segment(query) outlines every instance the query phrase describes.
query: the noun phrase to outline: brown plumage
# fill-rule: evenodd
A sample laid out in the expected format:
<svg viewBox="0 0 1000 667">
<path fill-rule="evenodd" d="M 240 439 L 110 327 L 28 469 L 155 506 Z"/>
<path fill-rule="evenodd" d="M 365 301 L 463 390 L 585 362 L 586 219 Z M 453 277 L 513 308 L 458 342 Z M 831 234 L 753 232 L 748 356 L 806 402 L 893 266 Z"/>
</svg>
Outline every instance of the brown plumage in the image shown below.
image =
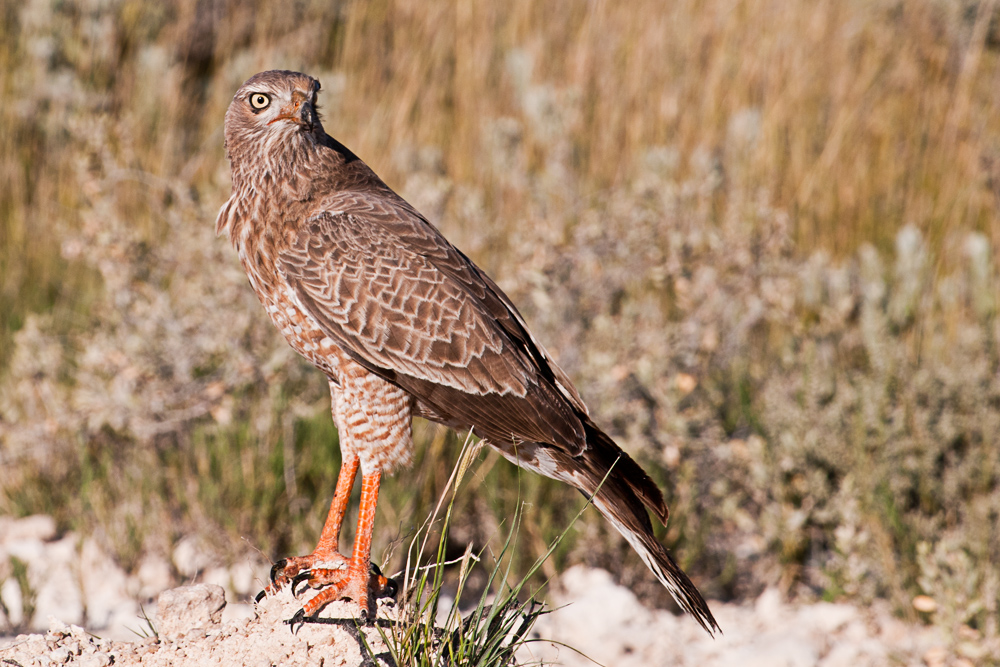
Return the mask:
<svg viewBox="0 0 1000 667">
<path fill-rule="evenodd" d="M 330 600 L 348 596 L 360 604 L 362 616 L 371 617 L 374 597 L 391 591 L 392 584 L 369 569 L 371 528 L 381 474 L 411 461 L 411 414 L 464 430 L 469 428 L 517 465 L 570 484 L 584 493 L 626 538 L 679 604 L 710 632 L 719 629 L 703 597 L 654 536 L 647 508 L 663 523 L 669 514 L 661 493 L 644 471 L 593 423 L 573 384 L 532 336 L 516 308 L 498 286 L 349 150 L 324 132 L 315 105 L 320 82 L 302 73 L 270 70 L 253 76 L 238 90 L 226 114 L 225 137 L 233 178 L 233 193 L 218 215 L 217 230 L 228 234 L 265 309 L 294 349 L 328 375 L 344 461 L 328 519 L 314 554 L 278 563 L 272 575 L 276 586 L 290 580 L 320 589 L 301 612 L 310 616 Z M 362 469 L 363 491 L 358 533 L 351 559 L 336 551 L 340 527 L 358 466 Z"/>
</svg>

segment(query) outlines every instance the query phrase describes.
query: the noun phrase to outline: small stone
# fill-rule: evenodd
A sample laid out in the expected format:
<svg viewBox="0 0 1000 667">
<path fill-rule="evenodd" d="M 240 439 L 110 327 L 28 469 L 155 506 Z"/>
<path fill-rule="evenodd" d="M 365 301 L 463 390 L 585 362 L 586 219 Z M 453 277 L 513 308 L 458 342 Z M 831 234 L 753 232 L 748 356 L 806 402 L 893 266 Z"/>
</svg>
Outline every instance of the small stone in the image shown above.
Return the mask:
<svg viewBox="0 0 1000 667">
<path fill-rule="evenodd" d="M 35 515 L 15 520 L 4 519 L 0 526 L 4 530 L 0 530 L 0 543 L 24 540 L 36 540 L 44 542 L 52 540 L 55 536 L 57 529 L 55 520 L 51 517 L 46 515 Z"/>
<path fill-rule="evenodd" d="M 761 594 L 755 602 L 754 606 L 757 616 L 764 624 L 773 626 L 780 625 L 784 615 L 784 607 L 781 594 L 776 588 L 768 588 Z"/>
<path fill-rule="evenodd" d="M 82 657 L 73 663 L 75 666 L 84 667 L 106 667 L 111 664 L 111 660 L 108 654 L 104 653 L 92 653 Z"/>
<path fill-rule="evenodd" d="M 932 598 L 925 595 L 919 595 L 913 598 L 912 603 L 913 608 L 922 613 L 933 613 L 937 608 L 937 602 Z"/>
<path fill-rule="evenodd" d="M 193 577 L 210 567 L 213 563 L 214 559 L 209 550 L 201 540 L 193 537 L 185 537 L 178 542 L 173 552 L 173 562 L 178 572 L 185 577 Z"/>
<path fill-rule="evenodd" d="M 49 657 L 55 664 L 64 664 L 69 660 L 70 652 L 64 647 L 53 650 L 49 653 Z"/>
<path fill-rule="evenodd" d="M 218 585 L 198 584 L 172 589 L 161 593 L 158 599 L 158 607 L 157 616 L 159 633 L 166 638 L 176 638 L 192 630 L 216 625 L 221 621 L 223 609 L 226 605 L 224 590 Z"/>
<path fill-rule="evenodd" d="M 948 650 L 941 646 L 937 646 L 931 648 L 924 653 L 923 659 L 928 667 L 944 667 L 948 656 Z"/>
<path fill-rule="evenodd" d="M 683 394 L 687 394 L 693 391 L 697 386 L 697 381 L 695 377 L 686 373 L 678 373 L 675 379 L 676 386 Z"/>
<path fill-rule="evenodd" d="M 8 578 L 0 584 L 0 601 L 5 605 L 8 612 L 8 623 L 14 627 L 21 625 L 24 620 L 23 611 L 23 598 L 21 589 L 17 581 L 12 578 Z"/>
<path fill-rule="evenodd" d="M 139 597 L 148 598 L 157 595 L 168 588 L 174 583 L 170 563 L 162 557 L 154 554 L 147 554 L 141 562 L 135 575 L 134 580 L 138 587 L 136 591 Z"/>
</svg>

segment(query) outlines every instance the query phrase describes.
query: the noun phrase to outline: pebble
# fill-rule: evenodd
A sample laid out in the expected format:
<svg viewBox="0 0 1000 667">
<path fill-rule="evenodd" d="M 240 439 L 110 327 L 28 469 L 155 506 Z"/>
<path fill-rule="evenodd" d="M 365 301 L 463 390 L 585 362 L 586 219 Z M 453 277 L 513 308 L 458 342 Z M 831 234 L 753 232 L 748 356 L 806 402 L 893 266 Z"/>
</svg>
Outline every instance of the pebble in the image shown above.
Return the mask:
<svg viewBox="0 0 1000 667">
<path fill-rule="evenodd" d="M 111 658 L 109 654 L 105 653 L 93 653 L 81 657 L 80 659 L 74 662 L 74 665 L 80 667 L 106 667 L 111 664 Z"/>
<path fill-rule="evenodd" d="M 169 590 L 161 593 L 157 600 L 158 633 L 167 638 L 175 638 L 185 634 L 199 630 L 202 637 L 206 628 L 220 623 L 226 602 L 224 589 L 220 586 L 212 584 L 197 584 Z"/>
</svg>

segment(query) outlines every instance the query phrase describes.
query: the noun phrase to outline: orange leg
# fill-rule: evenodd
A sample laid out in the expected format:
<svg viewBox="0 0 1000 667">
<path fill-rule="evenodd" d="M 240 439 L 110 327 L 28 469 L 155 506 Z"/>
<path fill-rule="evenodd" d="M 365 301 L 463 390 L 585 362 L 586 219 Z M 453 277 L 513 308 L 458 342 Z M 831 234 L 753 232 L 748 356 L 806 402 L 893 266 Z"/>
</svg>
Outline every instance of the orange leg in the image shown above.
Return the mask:
<svg viewBox="0 0 1000 667">
<path fill-rule="evenodd" d="M 360 607 L 362 619 L 375 619 L 375 598 L 383 593 L 392 592 L 393 588 L 383 576 L 372 570 L 370 560 L 371 542 L 381 477 L 380 471 L 362 476 L 362 490 L 356 536 L 352 556 L 344 568 L 333 571 L 313 570 L 310 585 L 330 583 L 328 587 L 322 589 L 303 606 L 303 614 L 310 617 L 331 601 L 346 598 L 354 600 Z"/>
<path fill-rule="evenodd" d="M 271 593 L 290 581 L 292 593 L 298 597 L 301 587 L 316 591 L 292 620 L 293 625 L 315 615 L 324 606 L 332 600 L 351 599 L 360 605 L 362 619 L 375 619 L 375 598 L 394 595 L 397 589 L 396 583 L 385 578 L 370 561 L 372 535 L 382 471 L 362 471 L 362 487 L 357 530 L 352 556 L 348 558 L 338 551 L 339 536 L 353 484 L 360 464 L 358 452 L 381 452 L 387 442 L 399 445 L 389 450 L 390 462 L 407 463 L 409 459 L 411 406 L 412 398 L 402 390 L 378 378 L 352 362 L 345 362 L 338 382 L 331 380 L 332 410 L 341 438 L 342 463 L 334 496 L 318 543 L 312 554 L 280 561 L 271 570 L 271 583 L 264 593 Z M 359 432 L 352 432 L 362 420 L 371 422 L 372 416 L 362 407 L 368 401 L 381 405 L 377 414 L 391 419 L 377 419 Z M 371 467 L 380 468 L 381 462 Z"/>
<path fill-rule="evenodd" d="M 340 531 L 359 465 L 359 457 L 353 452 L 343 452 L 343 461 L 339 474 L 334 497 L 318 543 L 314 554 L 324 554 L 338 552 Z"/>
<path fill-rule="evenodd" d="M 318 543 L 312 554 L 306 556 L 283 559 L 275 563 L 271 571 L 272 584 L 268 587 L 273 592 L 290 581 L 294 581 L 300 573 L 320 569 L 331 572 L 346 570 L 347 560 L 338 550 L 339 534 L 359 465 L 358 456 L 351 451 L 342 451 L 343 460 L 338 477 L 335 493 Z"/>
<path fill-rule="evenodd" d="M 346 455 L 339 476 L 336 492 L 318 544 L 313 553 L 307 556 L 291 558 L 276 563 L 272 569 L 270 592 L 291 581 L 293 593 L 297 595 L 296 588 L 303 582 L 307 588 L 319 590 L 294 617 L 293 622 L 301 622 L 315 614 L 332 600 L 351 599 L 359 604 L 361 620 L 370 620 L 375 618 L 375 601 L 378 597 L 395 596 L 397 584 L 388 579 L 370 562 L 371 542 L 381 477 L 381 471 L 362 476 L 362 491 L 356 535 L 352 557 L 348 559 L 338 552 L 338 538 L 354 478 L 359 465 L 357 455 Z"/>
</svg>

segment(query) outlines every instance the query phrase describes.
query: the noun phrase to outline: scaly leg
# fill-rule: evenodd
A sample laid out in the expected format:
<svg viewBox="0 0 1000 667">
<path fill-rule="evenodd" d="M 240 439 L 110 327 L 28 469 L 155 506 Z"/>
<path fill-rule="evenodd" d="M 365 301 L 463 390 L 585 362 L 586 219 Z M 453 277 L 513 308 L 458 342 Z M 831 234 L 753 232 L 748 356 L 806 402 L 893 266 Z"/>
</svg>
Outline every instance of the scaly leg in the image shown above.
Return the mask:
<svg viewBox="0 0 1000 667">
<path fill-rule="evenodd" d="M 300 586 L 318 591 L 293 618 L 293 623 L 314 615 L 330 601 L 347 598 L 359 603 L 362 618 L 373 620 L 377 597 L 394 596 L 398 587 L 395 582 L 386 579 L 370 561 L 372 535 L 382 472 L 409 463 L 412 449 L 411 428 L 412 398 L 403 390 L 370 373 L 355 363 L 345 360 L 341 366 L 338 381 L 331 380 L 332 411 L 338 429 L 343 460 L 333 501 L 317 547 L 311 555 L 279 561 L 272 570 L 268 593 L 291 581 L 293 595 L 298 595 Z M 357 531 L 352 557 L 347 558 L 338 551 L 338 538 L 354 479 L 360 466 L 362 473 L 362 490 Z"/>
<path fill-rule="evenodd" d="M 386 579 L 371 568 L 370 558 L 372 535 L 380 485 L 381 473 L 377 471 L 362 477 L 362 491 L 356 535 L 352 556 L 342 569 L 336 571 L 312 570 L 309 580 L 310 588 L 325 585 L 316 595 L 306 602 L 302 610 L 303 616 L 312 616 L 328 603 L 337 599 L 350 598 L 359 604 L 362 620 L 370 620 L 375 618 L 375 599 L 383 595 L 395 593 L 395 583 Z"/>
<path fill-rule="evenodd" d="M 354 453 L 345 453 L 333 501 L 316 549 L 310 555 L 285 559 L 275 563 L 271 571 L 271 582 L 267 591 L 258 596 L 258 602 L 266 592 L 272 593 L 290 581 L 294 595 L 299 584 L 305 583 L 308 588 L 328 587 L 306 603 L 304 614 L 310 616 L 331 600 L 346 597 L 359 603 L 363 617 L 374 618 L 374 610 L 369 608 L 369 603 L 380 597 L 395 596 L 397 584 L 383 576 L 377 567 L 370 564 L 371 540 L 380 481 L 380 472 L 362 478 L 362 494 L 357 533 L 352 558 L 348 559 L 338 551 L 339 534 L 360 460 Z"/>
<path fill-rule="evenodd" d="M 334 572 L 345 569 L 348 559 L 338 552 L 339 535 L 359 465 L 359 457 L 352 451 L 342 450 L 343 459 L 339 474 L 335 492 L 319 541 L 312 554 L 307 556 L 287 558 L 275 563 L 271 571 L 271 579 L 274 590 L 297 578 L 300 572 L 320 570 Z"/>
</svg>

